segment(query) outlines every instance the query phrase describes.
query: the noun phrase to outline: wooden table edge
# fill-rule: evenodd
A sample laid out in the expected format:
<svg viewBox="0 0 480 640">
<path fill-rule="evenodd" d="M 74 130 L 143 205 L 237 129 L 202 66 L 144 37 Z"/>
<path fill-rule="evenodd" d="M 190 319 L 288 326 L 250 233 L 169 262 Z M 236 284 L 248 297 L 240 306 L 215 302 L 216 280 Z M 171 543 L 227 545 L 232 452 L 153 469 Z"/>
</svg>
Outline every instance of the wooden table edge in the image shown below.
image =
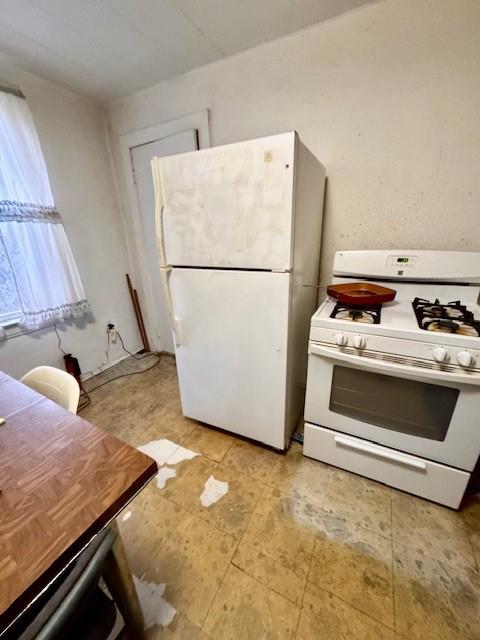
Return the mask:
<svg viewBox="0 0 480 640">
<path fill-rule="evenodd" d="M 111 506 L 66 549 L 60 555 L 44 573 L 38 578 L 5 610 L 0 615 L 0 638 L 4 637 L 23 613 L 28 610 L 49 587 L 62 575 L 99 533 L 112 523 L 125 508 L 145 487 L 158 471 L 157 463 L 153 459 L 150 465 Z M 126 494 L 130 497 L 125 499 Z"/>
</svg>

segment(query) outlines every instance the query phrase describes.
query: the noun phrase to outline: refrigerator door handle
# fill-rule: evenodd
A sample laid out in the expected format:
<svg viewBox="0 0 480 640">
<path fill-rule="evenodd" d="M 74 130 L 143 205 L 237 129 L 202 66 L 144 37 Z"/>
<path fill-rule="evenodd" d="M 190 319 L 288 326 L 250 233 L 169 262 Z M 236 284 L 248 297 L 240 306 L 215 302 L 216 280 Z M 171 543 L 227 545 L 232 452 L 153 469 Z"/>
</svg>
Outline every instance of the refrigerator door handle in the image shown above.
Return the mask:
<svg viewBox="0 0 480 640">
<path fill-rule="evenodd" d="M 153 157 L 151 163 L 152 173 L 155 197 L 155 224 L 156 242 L 160 269 L 167 267 L 165 250 L 163 217 L 164 215 L 163 194 L 161 174 L 160 163 L 160 159 L 157 157 Z"/>
<path fill-rule="evenodd" d="M 174 313 L 170 284 L 170 278 L 172 270 L 172 266 L 168 266 L 164 267 L 160 267 L 160 273 L 163 291 L 171 326 L 173 333 L 175 344 L 177 347 L 181 345 L 181 338 L 179 322 Z"/>
<path fill-rule="evenodd" d="M 180 346 L 181 340 L 179 325 L 174 312 L 170 284 L 170 278 L 172 267 L 166 263 L 166 257 L 164 235 L 164 208 L 162 194 L 162 187 L 160 163 L 160 158 L 154 157 L 151 163 L 155 197 L 155 219 L 156 241 L 159 263 L 160 275 L 164 296 L 176 346 Z"/>
</svg>

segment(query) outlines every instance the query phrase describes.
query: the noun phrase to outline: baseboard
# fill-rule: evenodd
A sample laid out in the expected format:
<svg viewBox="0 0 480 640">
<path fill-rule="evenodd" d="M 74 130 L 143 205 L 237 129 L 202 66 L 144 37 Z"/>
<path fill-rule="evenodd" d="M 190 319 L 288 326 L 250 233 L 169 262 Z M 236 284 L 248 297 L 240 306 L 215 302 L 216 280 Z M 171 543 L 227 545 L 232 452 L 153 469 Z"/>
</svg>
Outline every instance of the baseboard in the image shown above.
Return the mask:
<svg viewBox="0 0 480 640">
<path fill-rule="evenodd" d="M 102 367 L 98 367 L 98 371 L 90 371 L 86 373 L 81 375 L 81 380 L 85 381 L 95 376 L 100 374 L 124 360 L 131 357 L 128 353 L 123 353 L 115 359 L 110 360 L 107 364 Z M 138 345 L 137 347 L 131 350 L 134 354 L 138 352 L 142 349 L 142 345 Z"/>
</svg>

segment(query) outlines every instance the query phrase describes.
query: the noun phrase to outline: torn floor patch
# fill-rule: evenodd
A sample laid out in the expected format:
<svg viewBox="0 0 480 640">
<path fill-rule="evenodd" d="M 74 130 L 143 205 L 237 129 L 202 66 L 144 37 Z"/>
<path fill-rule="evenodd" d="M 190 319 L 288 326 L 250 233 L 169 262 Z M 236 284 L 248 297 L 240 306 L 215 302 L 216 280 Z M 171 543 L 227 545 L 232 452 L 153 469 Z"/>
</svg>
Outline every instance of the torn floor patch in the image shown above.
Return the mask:
<svg viewBox="0 0 480 640">
<path fill-rule="evenodd" d="M 167 466 L 162 466 L 156 476 L 156 484 L 157 488 L 162 489 L 165 487 L 168 480 L 176 476 L 176 470 L 172 468 Z"/>
<path fill-rule="evenodd" d="M 205 481 L 204 490 L 200 497 L 201 504 L 205 507 L 208 507 L 215 503 L 223 497 L 228 492 L 229 488 L 228 482 L 219 481 L 213 477 L 215 476 L 210 476 L 206 482 Z"/>
<path fill-rule="evenodd" d="M 183 447 L 172 441 L 167 439 L 157 439 L 159 440 L 154 440 L 138 447 L 138 450 L 153 458 L 160 467 L 167 463 L 170 465 L 175 465 L 184 460 L 188 460 L 200 454 Z"/>
<path fill-rule="evenodd" d="M 176 614 L 176 609 L 162 597 L 166 588 L 166 583 L 158 584 L 139 579 L 135 574 L 133 578 L 142 610 L 144 615 L 145 625 L 147 629 L 155 625 L 168 626 L 172 621 Z"/>
</svg>

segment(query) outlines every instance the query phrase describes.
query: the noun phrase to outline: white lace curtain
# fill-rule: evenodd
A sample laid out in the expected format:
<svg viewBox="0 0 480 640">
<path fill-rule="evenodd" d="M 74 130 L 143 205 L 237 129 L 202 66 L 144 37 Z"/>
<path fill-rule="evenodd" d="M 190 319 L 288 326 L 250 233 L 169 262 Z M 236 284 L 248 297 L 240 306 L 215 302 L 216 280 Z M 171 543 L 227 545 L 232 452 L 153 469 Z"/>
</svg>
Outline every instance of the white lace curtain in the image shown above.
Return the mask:
<svg viewBox="0 0 480 640">
<path fill-rule="evenodd" d="M 20 326 L 30 329 L 45 326 L 56 320 L 61 320 L 88 312 L 89 308 L 81 281 L 60 216 L 55 207 L 45 163 L 32 117 L 26 99 L 0 91 L 0 239 L 11 269 L 21 308 Z"/>
</svg>

